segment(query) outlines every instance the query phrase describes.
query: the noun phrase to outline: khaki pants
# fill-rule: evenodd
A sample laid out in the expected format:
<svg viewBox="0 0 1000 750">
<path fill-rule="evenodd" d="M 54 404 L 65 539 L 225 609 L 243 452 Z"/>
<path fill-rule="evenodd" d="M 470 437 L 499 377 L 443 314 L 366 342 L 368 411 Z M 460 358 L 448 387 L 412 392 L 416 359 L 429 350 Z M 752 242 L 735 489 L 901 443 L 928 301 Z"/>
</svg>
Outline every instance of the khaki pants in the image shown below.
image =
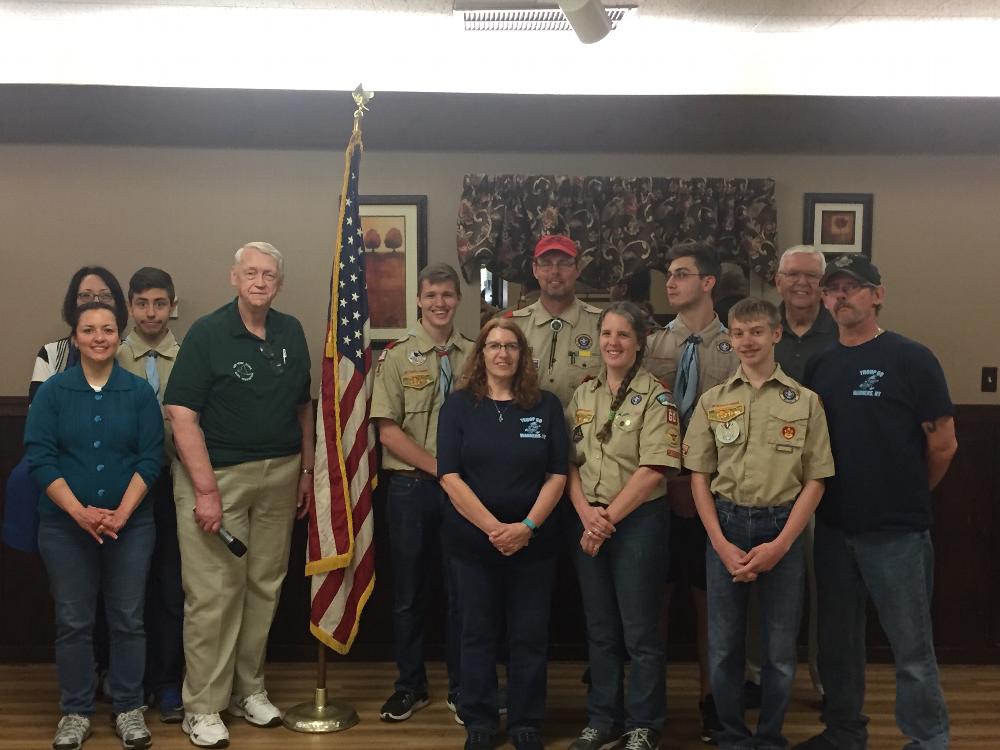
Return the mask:
<svg viewBox="0 0 1000 750">
<path fill-rule="evenodd" d="M 223 505 L 223 526 L 247 545 L 248 553 L 240 559 L 232 554 L 221 539 L 198 528 L 194 517 L 195 493 L 189 477 L 179 460 L 172 465 L 184 594 L 184 650 L 187 671 L 183 687 L 183 703 L 188 713 L 217 713 L 229 705 L 231 695 L 246 696 L 263 689 L 263 669 L 267 639 L 286 572 L 299 483 L 300 455 L 255 461 L 214 470 Z"/>
</svg>

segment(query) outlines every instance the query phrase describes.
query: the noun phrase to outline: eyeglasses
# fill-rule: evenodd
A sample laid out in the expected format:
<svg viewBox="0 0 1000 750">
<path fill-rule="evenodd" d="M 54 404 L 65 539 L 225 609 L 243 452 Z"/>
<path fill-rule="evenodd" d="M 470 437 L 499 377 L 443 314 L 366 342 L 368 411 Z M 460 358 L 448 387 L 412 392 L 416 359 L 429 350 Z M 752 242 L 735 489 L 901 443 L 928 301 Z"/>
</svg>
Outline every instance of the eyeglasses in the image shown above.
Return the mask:
<svg viewBox="0 0 1000 750">
<path fill-rule="evenodd" d="M 496 354 L 503 350 L 508 353 L 518 353 L 520 349 L 519 343 L 515 342 L 508 343 L 492 342 L 487 342 L 484 347 L 486 351 L 490 352 L 492 354 Z"/>
<path fill-rule="evenodd" d="M 563 259 L 558 261 L 544 260 L 536 260 L 534 265 L 543 270 L 550 270 L 554 268 L 561 270 L 567 270 L 573 268 L 576 264 L 575 260 L 569 259 Z"/>
<path fill-rule="evenodd" d="M 822 274 L 815 272 L 789 272 L 779 271 L 778 273 L 793 282 L 797 282 L 803 279 L 811 283 L 817 283 L 822 278 Z"/>
<path fill-rule="evenodd" d="M 285 371 L 285 366 L 283 361 L 279 360 L 276 353 L 269 343 L 266 342 L 259 345 L 258 350 L 264 357 L 273 371 L 279 375 L 283 375 Z"/>
<path fill-rule="evenodd" d="M 86 304 L 94 301 L 109 304 L 114 301 L 114 297 L 110 292 L 102 293 L 81 292 L 77 294 L 77 300 L 79 304 Z"/>
<path fill-rule="evenodd" d="M 278 280 L 278 276 L 277 272 L 267 270 L 267 271 L 260 272 L 256 269 L 252 268 L 239 271 L 241 276 L 241 277 L 248 281 L 256 281 L 259 277 L 265 284 L 273 284 Z"/>
<path fill-rule="evenodd" d="M 666 281 L 668 282 L 672 279 L 682 282 L 686 279 L 693 277 L 699 277 L 699 278 L 711 275 L 712 274 L 705 274 L 693 272 L 683 269 L 679 269 L 673 272 L 667 271 L 665 274 Z"/>
<path fill-rule="evenodd" d="M 842 293 L 847 296 L 851 296 L 863 288 L 870 288 L 872 285 L 850 281 L 830 286 L 824 287 L 822 291 L 824 295 L 834 296 Z"/>
</svg>

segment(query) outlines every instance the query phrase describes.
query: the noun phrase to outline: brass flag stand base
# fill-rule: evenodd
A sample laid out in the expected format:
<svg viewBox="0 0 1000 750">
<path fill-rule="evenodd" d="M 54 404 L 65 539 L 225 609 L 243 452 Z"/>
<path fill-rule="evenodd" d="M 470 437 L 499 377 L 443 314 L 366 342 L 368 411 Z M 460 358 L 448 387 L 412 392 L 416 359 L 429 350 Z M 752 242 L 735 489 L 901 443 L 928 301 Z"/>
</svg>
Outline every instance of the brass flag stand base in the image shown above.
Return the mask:
<svg viewBox="0 0 1000 750">
<path fill-rule="evenodd" d="M 304 733 L 326 733 L 344 731 L 359 723 L 360 719 L 355 709 L 347 703 L 339 700 L 328 700 L 326 694 L 326 646 L 320 642 L 317 669 L 317 682 L 313 701 L 297 705 L 286 711 L 283 720 L 284 726 L 291 730 Z"/>
</svg>

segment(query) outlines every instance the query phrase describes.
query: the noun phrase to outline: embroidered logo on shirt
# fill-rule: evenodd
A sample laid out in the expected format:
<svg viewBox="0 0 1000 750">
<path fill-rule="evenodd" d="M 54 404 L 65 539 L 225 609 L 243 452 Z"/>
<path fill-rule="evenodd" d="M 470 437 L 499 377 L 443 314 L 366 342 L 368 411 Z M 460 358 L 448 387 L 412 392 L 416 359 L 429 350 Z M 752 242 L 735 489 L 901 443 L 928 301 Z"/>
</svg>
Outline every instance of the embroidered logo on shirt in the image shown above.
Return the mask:
<svg viewBox="0 0 1000 750">
<path fill-rule="evenodd" d="M 635 405 L 639 405 L 642 401 L 644 397 L 640 394 L 633 394 L 629 399 L 630 404 Z"/>
<path fill-rule="evenodd" d="M 723 353 L 727 353 L 731 352 L 733 347 L 729 341 L 721 341 L 718 345 L 718 350 Z"/>
<path fill-rule="evenodd" d="M 543 425 L 543 417 L 528 416 L 520 418 L 521 426 L 521 430 L 520 437 L 531 439 L 546 439 L 546 434 L 542 433 L 541 429 Z"/>
<path fill-rule="evenodd" d="M 796 434 L 796 430 L 795 427 L 789 424 L 787 424 L 782 427 L 781 432 L 783 439 L 790 440 L 794 438 Z"/>
<path fill-rule="evenodd" d="M 593 342 L 591 336 L 585 334 L 581 334 L 576 338 L 576 342 L 578 349 L 583 350 L 589 350 L 592 346 Z"/>
<path fill-rule="evenodd" d="M 879 387 L 880 382 L 885 374 L 883 371 L 875 369 L 863 369 L 858 372 L 862 379 L 857 388 L 852 391 L 852 395 L 866 397 L 879 397 L 883 394 Z"/>
<path fill-rule="evenodd" d="M 781 397 L 785 402 L 789 403 L 793 403 L 797 401 L 799 397 L 798 392 L 788 386 L 781 391 Z"/>
<path fill-rule="evenodd" d="M 233 368 L 235 376 L 242 381 L 248 382 L 254 378 L 254 372 L 252 366 L 248 363 L 243 361 L 240 361 L 233 364 Z"/>
</svg>

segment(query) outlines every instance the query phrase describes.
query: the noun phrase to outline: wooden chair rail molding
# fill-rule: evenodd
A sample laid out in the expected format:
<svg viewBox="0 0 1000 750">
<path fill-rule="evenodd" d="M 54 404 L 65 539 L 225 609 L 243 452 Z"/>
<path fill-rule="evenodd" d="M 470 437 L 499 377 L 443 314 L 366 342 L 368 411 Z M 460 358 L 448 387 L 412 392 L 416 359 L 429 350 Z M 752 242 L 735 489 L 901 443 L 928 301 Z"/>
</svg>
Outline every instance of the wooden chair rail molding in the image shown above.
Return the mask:
<svg viewBox="0 0 1000 750">
<path fill-rule="evenodd" d="M 963 405 L 957 406 L 958 455 L 935 496 L 934 542 L 936 547 L 934 613 L 935 642 L 941 662 L 1000 664 L 1000 556 L 991 553 L 1000 546 L 1000 406 Z M 38 556 L 22 554 L 0 545 L 0 601 L 5 615 L 0 619 L 0 662 L 45 661 L 52 659 L 53 630 L 52 607 L 44 568 Z M 311 661 L 315 655 L 315 643 L 307 631 L 309 583 L 303 574 L 306 526 L 296 524 L 290 567 L 269 642 L 269 656 L 282 661 Z M 376 529 L 376 589 L 366 608 L 351 660 L 391 660 L 391 578 L 385 538 L 384 509 L 384 482 L 375 497 Z M 582 615 L 575 577 L 569 561 L 561 560 L 551 623 L 552 654 L 554 659 L 584 658 Z M 27 408 L 25 397 L 0 397 L 0 478 L 4 479 L 23 454 L 22 438 Z M 690 660 L 694 655 L 693 618 L 689 598 L 680 594 L 672 604 L 669 655 L 672 661 Z M 429 648 L 432 658 L 441 658 L 443 600 L 438 580 L 434 581 L 436 604 L 431 606 Z M 869 608 L 869 644 L 873 659 L 889 659 L 889 653 L 873 610 Z M 2 516 L 4 487 L 0 486 L 0 512 Z"/>
</svg>

